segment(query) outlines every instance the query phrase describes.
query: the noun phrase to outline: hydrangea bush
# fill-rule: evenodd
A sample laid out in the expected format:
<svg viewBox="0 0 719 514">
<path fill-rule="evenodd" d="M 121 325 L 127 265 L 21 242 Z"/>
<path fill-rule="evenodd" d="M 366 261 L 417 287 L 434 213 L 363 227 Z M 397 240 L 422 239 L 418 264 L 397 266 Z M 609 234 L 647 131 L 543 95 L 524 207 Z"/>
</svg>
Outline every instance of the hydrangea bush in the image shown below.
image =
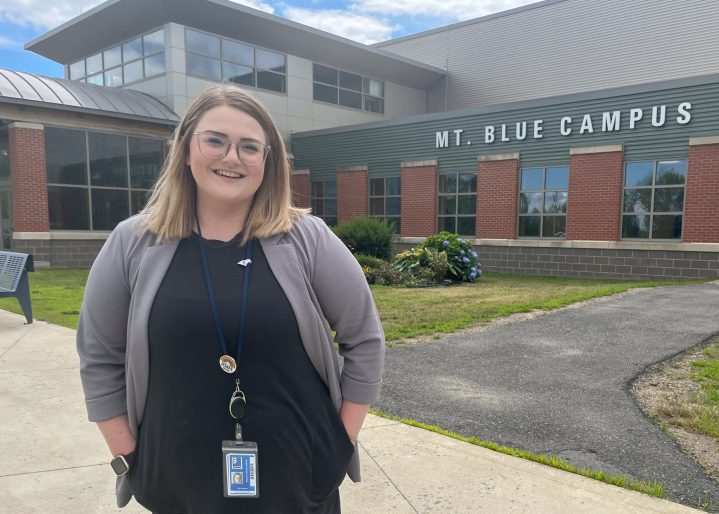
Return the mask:
<svg viewBox="0 0 719 514">
<path fill-rule="evenodd" d="M 481 277 L 483 273 L 481 263 L 478 262 L 476 253 L 469 242 L 455 234 L 447 232 L 441 232 L 438 234 L 427 238 L 418 248 L 429 249 L 436 252 L 445 252 L 447 256 L 447 270 L 446 277 L 455 282 L 472 282 Z"/>
</svg>

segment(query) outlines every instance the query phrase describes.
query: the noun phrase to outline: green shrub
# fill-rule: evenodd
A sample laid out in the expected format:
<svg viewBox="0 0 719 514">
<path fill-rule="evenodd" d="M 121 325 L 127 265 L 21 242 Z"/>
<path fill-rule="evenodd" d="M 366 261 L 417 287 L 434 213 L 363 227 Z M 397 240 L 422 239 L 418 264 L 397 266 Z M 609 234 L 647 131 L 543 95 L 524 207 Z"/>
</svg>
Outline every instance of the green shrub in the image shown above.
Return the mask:
<svg viewBox="0 0 719 514">
<path fill-rule="evenodd" d="M 447 257 L 447 276 L 450 280 L 458 282 L 467 281 L 473 281 L 481 277 L 483 272 L 481 265 L 477 260 L 477 255 L 469 242 L 454 234 L 447 232 L 441 232 L 438 234 L 427 238 L 424 242 L 419 245 L 419 248 L 430 249 L 436 252 L 444 252 Z"/>
<path fill-rule="evenodd" d="M 447 254 L 444 252 L 438 252 L 428 248 L 415 247 L 415 248 L 401 253 L 396 256 L 393 262 L 395 267 L 402 272 L 411 275 L 414 281 L 427 284 L 438 284 L 443 283 L 447 267 Z"/>
<path fill-rule="evenodd" d="M 358 254 L 364 254 L 378 258 L 388 260 L 391 256 L 391 240 L 394 233 L 392 225 L 380 220 L 373 218 L 358 218 L 352 221 L 343 223 L 332 229 L 334 232 L 353 253 Z"/>
<path fill-rule="evenodd" d="M 369 284 L 388 285 L 395 285 L 404 283 L 405 279 L 405 275 L 401 271 L 397 269 L 389 262 L 377 259 L 379 265 L 375 267 L 367 265 L 362 265 L 362 269 Z"/>
<path fill-rule="evenodd" d="M 373 269 L 382 268 L 386 263 L 386 261 L 369 255 L 363 254 L 354 254 L 355 258 L 362 267 L 367 267 Z"/>
</svg>

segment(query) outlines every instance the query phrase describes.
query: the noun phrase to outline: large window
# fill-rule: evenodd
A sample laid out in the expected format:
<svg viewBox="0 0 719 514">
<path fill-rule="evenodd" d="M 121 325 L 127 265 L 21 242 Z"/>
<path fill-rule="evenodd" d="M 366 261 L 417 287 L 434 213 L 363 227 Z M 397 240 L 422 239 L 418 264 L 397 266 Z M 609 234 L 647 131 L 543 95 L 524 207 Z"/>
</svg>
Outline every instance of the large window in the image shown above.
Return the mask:
<svg viewBox="0 0 719 514">
<path fill-rule="evenodd" d="M 651 161 L 629 162 L 625 163 L 622 227 L 622 239 L 643 239 L 676 240 L 682 237 L 684 202 L 684 191 L 687 169 L 687 160 L 674 160 L 670 161 Z"/>
<path fill-rule="evenodd" d="M 327 225 L 332 226 L 337 225 L 337 188 L 335 179 L 325 181 L 311 181 L 311 206 L 313 214 L 323 219 Z"/>
<path fill-rule="evenodd" d="M 381 114 L 384 113 L 384 82 L 341 70 L 314 63 L 313 68 L 313 99 L 315 100 L 347 107 Z"/>
<path fill-rule="evenodd" d="M 69 68 L 70 79 L 99 85 L 112 86 L 120 86 L 165 73 L 165 52 L 164 29 L 160 29 L 155 31 L 127 41 L 77 62 L 71 64 Z"/>
<path fill-rule="evenodd" d="M 518 237 L 566 238 L 566 224 L 569 172 L 569 167 L 548 167 L 546 168 L 526 168 L 521 170 L 519 200 Z"/>
<path fill-rule="evenodd" d="M 162 165 L 164 154 L 164 145 L 162 140 L 68 129 L 45 127 L 45 140 L 50 230 L 112 230 L 117 223 L 142 209 Z"/>
<path fill-rule="evenodd" d="M 394 226 L 396 234 L 400 232 L 401 214 L 401 176 L 385 177 L 371 178 L 369 184 L 369 211 L 370 217 L 374 217 L 386 221 Z"/>
<path fill-rule="evenodd" d="M 185 28 L 186 62 L 187 74 L 198 77 L 218 81 L 224 80 L 246 86 L 282 93 L 286 93 L 286 56 L 281 54 L 258 48 L 236 41 L 210 34 Z"/>
<path fill-rule="evenodd" d="M 475 173 L 458 173 L 443 173 L 438 176 L 438 231 L 445 231 L 474 237 L 476 233 L 476 207 L 477 177 Z"/>
<path fill-rule="evenodd" d="M 11 203 L 10 190 L 11 192 L 10 175 L 9 137 L 7 125 L 0 124 L 0 250 L 10 250 L 12 239 L 11 214 Z"/>
</svg>

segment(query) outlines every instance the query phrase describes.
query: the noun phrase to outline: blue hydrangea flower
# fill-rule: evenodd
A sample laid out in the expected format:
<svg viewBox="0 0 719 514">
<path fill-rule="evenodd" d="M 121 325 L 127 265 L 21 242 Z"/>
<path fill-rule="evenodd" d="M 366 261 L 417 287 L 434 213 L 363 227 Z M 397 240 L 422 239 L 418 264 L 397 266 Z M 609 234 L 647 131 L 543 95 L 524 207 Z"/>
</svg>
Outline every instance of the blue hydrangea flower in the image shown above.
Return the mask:
<svg viewBox="0 0 719 514">
<path fill-rule="evenodd" d="M 481 263 L 477 262 L 476 264 L 478 268 L 481 268 L 482 267 Z"/>
<path fill-rule="evenodd" d="M 442 242 L 442 245 L 445 247 L 449 246 L 449 244 L 450 244 L 448 240 L 446 240 Z"/>
<path fill-rule="evenodd" d="M 473 251 L 472 250 L 471 254 L 473 258 L 477 258 L 477 253 Z"/>
<path fill-rule="evenodd" d="M 460 255 L 464 256 L 465 255 L 465 251 L 464 250 L 460 250 Z"/>
<path fill-rule="evenodd" d="M 463 257 L 462 260 L 463 264 L 464 262 L 465 264 L 470 262 L 468 258 L 467 257 Z"/>
<path fill-rule="evenodd" d="M 471 272 L 475 272 L 475 273 L 477 272 L 477 268 L 473 266 L 472 268 L 471 266 Z"/>
<path fill-rule="evenodd" d="M 473 272 L 469 275 L 470 280 L 474 280 L 476 278 L 477 274 Z"/>
</svg>

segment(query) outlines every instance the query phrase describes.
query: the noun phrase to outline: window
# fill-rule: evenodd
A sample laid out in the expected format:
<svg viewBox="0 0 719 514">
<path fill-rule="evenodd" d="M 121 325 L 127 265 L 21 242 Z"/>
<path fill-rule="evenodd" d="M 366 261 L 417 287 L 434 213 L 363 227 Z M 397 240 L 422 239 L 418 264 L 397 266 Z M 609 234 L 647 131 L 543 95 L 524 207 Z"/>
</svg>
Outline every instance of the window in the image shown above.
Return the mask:
<svg viewBox="0 0 719 514">
<path fill-rule="evenodd" d="M 160 29 L 112 47 L 74 63 L 69 66 L 69 75 L 71 80 L 114 87 L 120 86 L 165 73 L 165 56 L 164 29 Z"/>
<path fill-rule="evenodd" d="M 520 179 L 518 237 L 566 238 L 566 223 L 569 171 L 569 167 L 548 167 L 546 168 L 526 168 L 521 170 Z"/>
<path fill-rule="evenodd" d="M 458 173 L 446 173 L 438 175 L 438 231 L 445 231 L 474 237 L 476 233 L 476 201 L 477 177 L 475 173 Z"/>
<path fill-rule="evenodd" d="M 369 184 L 369 211 L 370 217 L 381 219 L 393 225 L 396 233 L 400 233 L 401 219 L 401 176 L 385 177 L 371 178 Z"/>
<path fill-rule="evenodd" d="M 162 140 L 68 129 L 45 127 L 45 149 L 47 161 L 47 176 L 50 229 L 55 230 L 112 230 L 118 222 L 141 210 L 158 175 L 164 159 L 164 145 Z"/>
<path fill-rule="evenodd" d="M 313 214 L 323 219 L 327 225 L 332 226 L 337 225 L 337 189 L 335 180 L 329 180 L 325 181 L 311 181 L 311 206 Z"/>
<path fill-rule="evenodd" d="M 384 113 L 384 82 L 369 78 L 360 75 L 313 63 L 313 99 L 319 101 L 359 110 L 363 110 L 380 114 Z"/>
<path fill-rule="evenodd" d="M 684 202 L 684 191 L 687 169 L 687 160 L 675 160 L 671 161 L 646 161 L 625 163 L 622 226 L 622 239 L 643 239 L 674 240 L 681 239 L 682 233 Z"/>
<path fill-rule="evenodd" d="M 186 65 L 188 75 L 211 80 L 232 82 L 245 86 L 282 93 L 286 93 L 286 56 L 239 42 L 186 28 L 185 33 L 186 55 Z"/>
</svg>

